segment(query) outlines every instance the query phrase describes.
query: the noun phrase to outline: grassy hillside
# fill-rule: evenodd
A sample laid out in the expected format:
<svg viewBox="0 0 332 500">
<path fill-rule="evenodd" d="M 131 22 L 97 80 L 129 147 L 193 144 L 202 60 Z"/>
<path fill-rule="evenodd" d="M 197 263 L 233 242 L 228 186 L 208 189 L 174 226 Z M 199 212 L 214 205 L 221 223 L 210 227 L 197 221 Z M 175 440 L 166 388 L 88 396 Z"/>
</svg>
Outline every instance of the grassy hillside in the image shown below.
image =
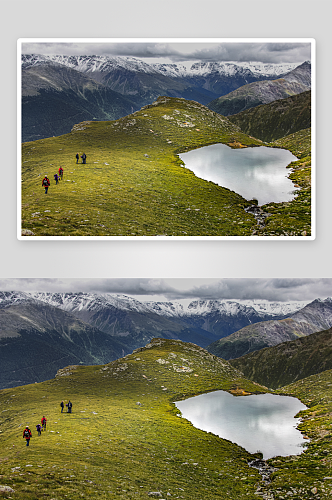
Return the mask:
<svg viewBox="0 0 332 500">
<path fill-rule="evenodd" d="M 273 388 L 281 387 L 314 374 L 327 370 L 332 369 L 332 328 L 325 331 L 318 332 L 296 340 L 282 343 L 276 346 L 263 349 L 230 361 L 231 365 L 237 369 L 243 372 L 246 377 L 268 387 Z"/>
<path fill-rule="evenodd" d="M 311 128 L 311 90 L 300 94 L 283 99 L 276 100 L 271 103 L 258 106 L 234 115 L 228 118 L 234 123 L 240 127 L 243 132 L 267 142 L 271 142 L 278 139 L 300 130 Z"/>
<path fill-rule="evenodd" d="M 188 421 L 181 419 L 173 402 L 199 393 L 222 389 L 238 394 L 245 392 L 267 392 L 264 388 L 246 380 L 226 362 L 213 356 L 200 347 L 172 340 L 154 339 L 152 343 L 128 356 L 103 366 L 71 366 L 59 371 L 54 380 L 0 391 L 1 414 L 0 453 L 0 484 L 15 490 L 7 493 L 5 497 L 26 500 L 43 498 L 57 500 L 130 498 L 145 499 L 150 497 L 196 499 L 253 499 L 261 476 L 247 464 L 254 456 L 232 443 L 194 428 Z M 48 420 L 47 429 L 38 437 L 35 426 L 44 414 Z M 22 437 L 24 427 L 28 424 L 33 431 L 30 446 L 26 447 Z M 60 413 L 60 401 L 73 401 L 73 414 Z"/>
<path fill-rule="evenodd" d="M 247 236 L 254 235 L 310 235 L 310 205 L 303 199 L 285 204 L 278 204 L 278 208 L 271 220 L 271 226 L 264 228 L 258 226 L 253 215 L 245 211 L 252 203 L 234 192 L 198 178 L 190 171 L 184 168 L 177 154 L 206 145 L 220 142 L 235 147 L 262 145 L 261 141 L 245 135 L 230 121 L 196 102 L 173 98 L 160 98 L 155 103 L 115 122 L 88 122 L 77 125 L 70 134 L 22 144 L 22 234 L 41 236 Z M 64 168 L 64 179 L 56 186 L 53 178 L 60 165 Z M 51 185 L 46 196 L 41 185 L 45 173 L 50 177 Z M 76 164 L 75 156 L 77 152 L 87 154 L 87 165 Z M 287 216 L 282 215 L 287 207 Z"/>
<path fill-rule="evenodd" d="M 295 500 L 316 499 L 332 499 L 332 437 L 331 433 L 332 415 L 332 370 L 328 370 L 321 373 L 296 382 L 280 389 L 277 393 L 291 395 L 300 399 L 309 409 L 299 413 L 303 421 L 299 426 L 300 430 L 309 438 L 307 450 L 299 456 L 278 457 L 268 460 L 269 464 L 277 469 L 271 476 L 272 482 L 266 489 L 267 498 L 272 498 L 276 500 L 290 498 Z"/>
<path fill-rule="evenodd" d="M 296 185 L 301 188 L 295 199 L 290 202 L 282 203 L 271 203 L 262 207 L 262 209 L 270 214 L 266 220 L 266 226 L 263 231 L 278 235 L 285 234 L 294 235 L 298 234 L 307 235 L 311 234 L 311 128 L 302 130 L 279 139 L 270 144 L 273 146 L 290 150 L 299 159 L 286 167 L 293 170 L 288 176 Z"/>
<path fill-rule="evenodd" d="M 218 340 L 207 346 L 208 351 L 224 359 L 233 359 L 267 347 L 275 346 L 281 343 L 314 333 L 318 328 L 314 325 L 307 322 L 297 322 L 291 318 L 286 319 L 265 321 L 249 325 L 226 337 Z"/>
<path fill-rule="evenodd" d="M 225 116 L 237 114 L 245 110 L 280 99 L 284 99 L 292 95 L 298 94 L 308 90 L 308 86 L 299 82 L 293 81 L 288 81 L 283 78 L 272 80 L 273 81 L 261 81 L 250 83 L 216 99 L 208 104 L 209 108 Z"/>
</svg>

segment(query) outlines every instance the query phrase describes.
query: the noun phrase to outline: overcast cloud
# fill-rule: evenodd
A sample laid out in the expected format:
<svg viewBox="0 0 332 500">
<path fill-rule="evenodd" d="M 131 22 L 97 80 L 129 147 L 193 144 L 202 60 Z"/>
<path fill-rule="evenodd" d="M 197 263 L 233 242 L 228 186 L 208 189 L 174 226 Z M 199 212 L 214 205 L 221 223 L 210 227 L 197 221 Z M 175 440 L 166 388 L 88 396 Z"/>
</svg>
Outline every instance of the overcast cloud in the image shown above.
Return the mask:
<svg viewBox="0 0 332 500">
<path fill-rule="evenodd" d="M 22 44 L 22 54 L 62 55 L 86 55 L 127 56 L 142 58 L 147 61 L 155 62 L 160 59 L 167 62 L 178 62 L 191 60 L 214 61 L 234 61 L 238 62 L 255 61 L 266 63 L 301 63 L 307 60 L 311 60 L 311 44 L 296 40 L 278 41 L 274 40 L 268 41 L 230 41 L 226 42 L 204 41 L 174 41 L 170 40 L 144 41 L 131 41 L 115 42 L 103 40 L 99 42 L 91 38 L 91 41 L 85 40 L 72 42 L 68 40 L 63 42 L 57 41 L 41 42 L 33 41 Z"/>
<path fill-rule="evenodd" d="M 232 299 L 237 300 L 256 299 L 263 299 L 271 301 L 309 301 L 320 298 L 332 297 L 332 278 L 302 278 L 286 278 L 254 279 L 250 278 L 238 279 L 218 279 L 212 278 L 202 279 L 176 278 L 172 279 L 138 278 L 112 279 L 54 279 L 22 278 L 20 279 L 0 279 L 0 291 L 29 291 L 115 293 L 133 296 L 140 300 L 169 300 L 192 299 Z"/>
</svg>

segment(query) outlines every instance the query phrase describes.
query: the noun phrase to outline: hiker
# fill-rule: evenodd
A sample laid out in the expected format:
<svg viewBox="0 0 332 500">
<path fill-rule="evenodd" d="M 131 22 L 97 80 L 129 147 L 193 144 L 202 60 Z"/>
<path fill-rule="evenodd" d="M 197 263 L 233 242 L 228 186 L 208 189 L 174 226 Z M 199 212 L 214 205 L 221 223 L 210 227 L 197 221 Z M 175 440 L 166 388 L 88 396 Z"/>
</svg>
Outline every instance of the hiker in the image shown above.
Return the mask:
<svg viewBox="0 0 332 500">
<path fill-rule="evenodd" d="M 79 159 L 79 155 L 77 152 L 76 157 L 76 161 L 77 159 L 76 163 L 78 164 Z"/>
<path fill-rule="evenodd" d="M 60 165 L 59 172 L 59 177 L 62 181 L 63 177 L 63 169 Z"/>
<path fill-rule="evenodd" d="M 25 429 L 23 432 L 23 438 L 27 439 L 26 440 L 26 446 L 29 446 L 29 442 L 31 437 L 31 431 L 27 425 Z"/>
<path fill-rule="evenodd" d="M 50 186 L 50 182 L 47 176 L 46 174 L 42 182 L 42 186 L 45 187 L 45 194 L 49 193 L 48 192 L 48 187 Z"/>
<path fill-rule="evenodd" d="M 36 427 L 38 434 L 39 437 L 41 434 L 42 428 L 40 424 L 37 424 Z"/>
<path fill-rule="evenodd" d="M 69 400 L 66 406 L 67 406 L 68 409 L 67 412 L 70 413 L 72 412 L 72 404 L 70 400 Z"/>
<path fill-rule="evenodd" d="M 64 406 L 64 402 L 63 401 L 60 403 L 61 409 L 61 413 L 63 413 Z"/>
<path fill-rule="evenodd" d="M 84 152 L 81 157 L 82 159 L 82 163 L 85 164 L 86 164 L 86 155 Z"/>
<path fill-rule="evenodd" d="M 54 174 L 54 179 L 56 182 L 56 186 L 58 184 L 58 180 L 59 180 L 58 174 Z"/>
<path fill-rule="evenodd" d="M 41 420 L 42 428 L 42 430 L 46 430 L 46 424 L 47 420 L 44 415 Z"/>
</svg>

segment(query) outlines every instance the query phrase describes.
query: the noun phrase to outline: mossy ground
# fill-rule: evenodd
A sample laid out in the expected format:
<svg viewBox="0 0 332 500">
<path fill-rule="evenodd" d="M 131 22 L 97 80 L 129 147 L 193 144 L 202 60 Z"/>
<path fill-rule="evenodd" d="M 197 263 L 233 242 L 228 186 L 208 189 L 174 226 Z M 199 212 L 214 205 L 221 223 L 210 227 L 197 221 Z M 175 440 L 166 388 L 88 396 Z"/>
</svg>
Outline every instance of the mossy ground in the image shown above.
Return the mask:
<svg viewBox="0 0 332 500">
<path fill-rule="evenodd" d="M 278 457 L 267 461 L 278 469 L 272 476 L 272 482 L 268 489 L 275 500 L 290 498 L 295 500 L 312 499 L 332 499 L 332 435 L 331 431 L 332 421 L 332 370 L 327 370 L 320 374 L 311 376 L 280 389 L 275 393 L 287 394 L 298 398 L 309 408 L 298 415 L 303 419 L 298 428 L 309 438 L 307 449 L 300 456 Z"/>
<path fill-rule="evenodd" d="M 182 99 L 160 98 L 157 105 L 146 106 L 141 110 L 119 120 L 111 122 L 84 122 L 75 127 L 70 134 L 22 144 L 22 230 L 29 230 L 36 236 L 242 236 L 278 234 L 310 234 L 310 217 L 302 221 L 303 200 L 297 205 L 289 204 L 287 218 L 283 217 L 285 207 L 281 206 L 283 222 L 282 229 L 276 231 L 273 223 L 275 216 L 270 217 L 271 230 L 259 228 L 253 215 L 244 210 L 253 203 L 234 192 L 198 178 L 181 163 L 178 153 L 215 143 L 226 143 L 231 147 L 258 146 L 262 142 L 244 134 L 227 119 L 194 102 Z M 56 186 L 53 178 L 61 165 L 64 170 L 64 179 Z M 46 173 L 52 184 L 46 196 L 41 184 Z M 76 164 L 76 152 L 87 154 L 87 164 Z M 279 214 L 275 214 L 278 225 L 280 220 Z"/>
<path fill-rule="evenodd" d="M 208 499 L 226 499 L 257 498 L 254 494 L 261 476 L 247 464 L 254 457 L 235 444 L 194 428 L 189 422 L 181 418 L 173 402 L 195 394 L 218 389 L 233 390 L 241 389 L 250 392 L 265 392 L 264 388 L 244 379 L 228 364 L 199 347 L 177 341 L 155 340 L 152 346 L 104 366 L 75 367 L 63 370 L 62 375 L 46 382 L 1 391 L 0 484 L 11 487 L 15 492 L 2 494 L 6 497 L 28 500 L 43 498 L 61 500 L 65 498 L 72 500 L 87 498 L 94 499 L 128 498 L 147 499 L 152 492 L 161 492 L 160 498 Z M 47 429 L 38 437 L 35 426 L 44 414 L 48 418 Z M 73 414 L 60 413 L 60 400 L 73 401 Z M 33 436 L 27 448 L 22 436 L 26 424 L 31 427 Z"/>
<path fill-rule="evenodd" d="M 312 221 L 311 198 L 311 129 L 305 129 L 271 143 L 272 147 L 281 147 L 289 150 L 299 159 L 289 164 L 287 168 L 292 169 L 292 173 L 289 174 L 289 178 L 294 182 L 295 186 L 300 188 L 296 196 L 291 202 L 283 203 L 271 203 L 262 207 L 262 208 L 271 215 L 265 220 L 266 225 L 263 229 L 264 234 L 268 231 L 269 234 L 294 236 L 301 234 L 306 236 L 311 234 Z"/>
</svg>

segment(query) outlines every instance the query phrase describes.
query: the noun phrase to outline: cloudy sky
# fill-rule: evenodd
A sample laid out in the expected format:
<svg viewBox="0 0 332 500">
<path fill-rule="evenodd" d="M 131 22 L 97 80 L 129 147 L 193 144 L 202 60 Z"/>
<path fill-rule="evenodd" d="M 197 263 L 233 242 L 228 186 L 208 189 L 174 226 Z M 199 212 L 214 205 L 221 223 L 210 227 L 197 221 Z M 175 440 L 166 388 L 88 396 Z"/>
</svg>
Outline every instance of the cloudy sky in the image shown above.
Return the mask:
<svg viewBox="0 0 332 500">
<path fill-rule="evenodd" d="M 204 299 L 232 299 L 236 300 L 261 299 L 273 301 L 309 301 L 319 298 L 324 299 L 332 296 L 332 278 L 318 279 L 320 278 L 289 279 L 285 278 L 259 279 L 246 278 L 242 279 L 188 278 L 170 278 L 160 279 L 150 278 L 96 279 L 56 279 L 22 278 L 20 279 L 0 279 L 0 291 L 27 291 L 117 293 L 135 297 L 139 300 L 159 300 Z"/>
<path fill-rule="evenodd" d="M 307 60 L 311 60 L 311 45 L 308 40 L 294 39 L 263 39 L 255 41 L 251 39 L 228 39 L 228 41 L 211 39 L 204 39 L 198 40 L 186 39 L 130 39 L 105 40 L 87 39 L 89 40 L 69 39 L 31 40 L 22 41 L 22 54 L 62 55 L 84 55 L 131 56 L 141 58 L 148 62 L 177 62 L 193 60 L 214 61 L 235 61 L 239 62 L 252 61 L 257 61 L 265 63 L 301 63 Z"/>
</svg>

